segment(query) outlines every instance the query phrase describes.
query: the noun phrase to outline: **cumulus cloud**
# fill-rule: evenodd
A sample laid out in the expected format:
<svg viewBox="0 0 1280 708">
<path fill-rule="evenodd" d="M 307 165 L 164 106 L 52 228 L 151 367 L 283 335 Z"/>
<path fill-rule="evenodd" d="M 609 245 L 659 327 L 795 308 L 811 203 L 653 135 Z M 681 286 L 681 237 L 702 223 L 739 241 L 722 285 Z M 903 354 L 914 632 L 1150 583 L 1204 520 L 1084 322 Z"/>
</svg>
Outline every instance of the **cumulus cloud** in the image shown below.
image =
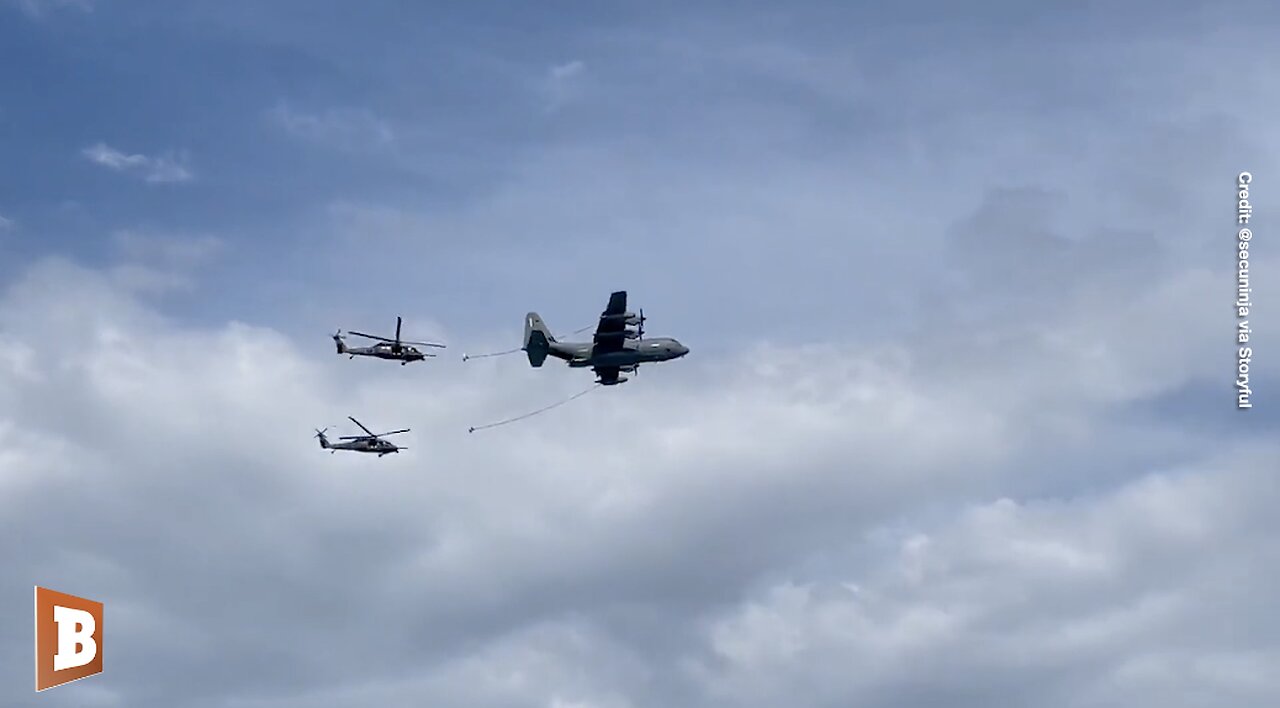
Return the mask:
<svg viewBox="0 0 1280 708">
<path fill-rule="evenodd" d="M 111 607 L 113 669 L 92 684 L 129 705 L 349 706 L 423 699 L 459 705 L 776 705 L 790 697 L 805 705 L 926 705 L 948 695 L 961 704 L 1070 705 L 1157 696 L 1179 706 L 1210 690 L 1248 704 L 1278 690 L 1258 668 L 1275 658 L 1275 637 L 1258 618 L 1266 601 L 1245 574 L 1275 554 L 1249 541 L 1271 532 L 1275 443 L 1258 440 L 1222 455 L 1200 447 L 1178 467 L 1150 463 L 1165 450 L 1161 440 L 1095 422 L 1113 404 L 1149 394 L 1148 386 L 1100 395 L 1090 386 L 1061 386 L 1050 372 L 1118 364 L 1109 353 L 1058 347 L 1047 361 L 1028 342 L 995 364 L 1016 385 L 993 397 L 977 357 L 937 371 L 905 347 L 770 345 L 729 357 L 656 367 L 635 387 L 601 393 L 518 426 L 467 436 L 467 424 L 544 403 L 570 384 L 567 370 L 532 370 L 513 358 L 405 369 L 347 361 L 319 342 L 294 343 L 271 329 L 234 324 L 199 329 L 168 322 L 107 275 L 60 260 L 34 266 L 0 298 L 0 328 L 9 334 L 0 366 L 4 448 L 1 549 L 18 576 L 102 599 Z M 341 423 L 351 413 L 374 427 L 412 427 L 405 453 L 380 460 L 323 452 L 311 430 Z M 1146 476 L 1109 485 L 1083 466 L 1107 452 L 1136 446 L 1147 456 Z M 1000 499 L 1032 470 L 1041 484 L 1093 478 L 1097 491 Z M 77 520 L 18 543 L 55 498 Z M 1115 317 L 1181 311 L 1170 292 L 1126 305 Z M 1040 457 L 1065 430 L 1085 456 L 1078 464 L 1055 464 Z M 1177 385 L 1188 369 L 1150 368 L 1154 387 Z M 11 639 L 0 650 L 6 675 L 29 647 Z M 1066 419 L 1066 427 L 1039 427 L 1033 402 Z M 1067 310 L 1051 323 L 1067 331 L 1084 323 Z M 929 510 L 947 498 L 967 500 L 959 511 Z M 1226 627 L 1256 628 L 1238 642 Z M 1189 331 L 1177 350 L 1206 337 Z"/>
<path fill-rule="evenodd" d="M 248 276 L 206 290 L 216 317 L 175 321 L 146 297 L 198 272 L 219 252 L 214 240 L 144 231 L 112 236 L 114 266 L 50 259 L 8 271 L 16 276 L 0 293 L 0 553 L 6 606 L 28 607 L 32 582 L 106 601 L 111 637 L 107 673 L 39 697 L 52 706 L 303 708 L 417 704 L 562 707 L 1272 705 L 1280 628 L 1268 609 L 1277 550 L 1274 414 L 1233 411 L 1223 311 L 1232 276 L 1203 235 L 1221 227 L 1241 137 L 1171 98 L 1187 78 L 1151 84 L 1132 73 L 1131 32 L 1119 53 L 1083 72 L 1098 91 L 1169 108 L 1138 129 L 1076 103 L 1057 66 L 1075 66 L 1061 46 L 1034 36 L 1034 53 L 969 58 L 947 43 L 879 65 L 875 51 L 733 51 L 699 36 L 685 43 L 694 71 L 658 51 L 609 65 L 662 79 L 601 83 L 609 133 L 512 155 L 504 179 L 461 203 L 410 209 L 339 201 L 326 215 L 331 229 L 300 229 L 308 246 L 278 261 L 265 258 L 270 288 L 252 291 Z M 462 363 L 453 355 L 410 368 L 345 358 L 333 352 L 327 331 L 284 334 L 304 307 L 330 309 L 363 296 L 410 322 L 449 322 L 433 334 L 460 354 L 492 322 L 495 338 L 518 342 L 520 313 L 537 306 L 559 332 L 598 312 L 610 287 L 621 278 L 655 334 L 673 333 L 694 347 L 681 362 L 645 368 L 636 382 L 601 390 L 545 415 L 469 436 L 466 428 L 559 401 L 587 383 L 562 365 L 531 370 L 518 354 Z M 312 438 L 316 428 L 348 433 L 352 414 L 373 428 L 411 427 L 404 454 L 374 459 L 327 452 Z M 30 625 L 0 614 L 0 687 L 29 685 Z M 347 132 L 316 114 L 292 124 L 301 138 L 369 146 L 374 132 Z M 534 80 L 570 85 L 589 77 L 584 65 L 535 69 Z M 285 282 L 304 302 L 292 308 L 217 289 L 274 293 Z M 1258 328 L 1258 351 L 1280 351 L 1279 328 Z M 1054 88 L 1018 103 L 1028 81 Z M 1125 76 L 1133 91 L 1115 90 L 1105 77 Z"/>
<path fill-rule="evenodd" d="M 331 108 L 318 112 L 307 112 L 296 109 L 283 101 L 268 111 L 269 118 L 280 127 L 294 137 L 339 149 L 356 151 L 379 148 L 395 142 L 395 134 L 390 125 L 367 108 Z"/>
<path fill-rule="evenodd" d="M 945 521 L 900 529 L 876 529 L 849 547 L 853 554 L 865 547 L 874 561 L 847 566 L 849 577 L 782 582 L 762 590 L 706 626 L 708 651 L 699 668 L 717 698 L 731 705 L 770 705 L 802 693 L 808 705 L 930 705 L 942 700 L 953 705 L 1109 705 L 1151 700 L 1175 706 L 1200 706 L 1208 695 L 1238 705 L 1264 705 L 1280 688 L 1264 668 L 1280 658 L 1277 623 L 1266 618 L 1267 597 L 1257 584 L 1239 584 L 1263 558 L 1276 559 L 1274 548 L 1240 554 L 1223 551 L 1267 531 L 1277 488 L 1265 480 L 1274 473 L 1274 445 L 1211 454 L 1187 468 L 1159 471 L 1099 495 L 1066 500 L 1018 502 L 1007 499 L 971 506 Z"/>
<path fill-rule="evenodd" d="M 153 157 L 142 154 L 129 154 L 100 142 L 83 150 L 82 154 L 86 159 L 115 171 L 139 175 L 148 183 L 178 183 L 190 181 L 195 177 L 187 165 L 188 159 L 185 153 L 167 153 Z"/>
</svg>

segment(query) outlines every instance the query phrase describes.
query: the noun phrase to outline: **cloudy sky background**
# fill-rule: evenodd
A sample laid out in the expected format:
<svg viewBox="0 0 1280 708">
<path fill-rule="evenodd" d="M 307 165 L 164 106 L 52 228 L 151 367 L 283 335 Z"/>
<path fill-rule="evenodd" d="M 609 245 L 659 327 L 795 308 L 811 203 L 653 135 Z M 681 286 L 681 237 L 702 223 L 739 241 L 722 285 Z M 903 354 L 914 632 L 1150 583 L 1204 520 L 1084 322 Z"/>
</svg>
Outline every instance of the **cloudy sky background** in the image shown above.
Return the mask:
<svg viewBox="0 0 1280 708">
<path fill-rule="evenodd" d="M 491 3 L 463 9 L 400 3 L 109 2 L 105 0 L 0 1 L 0 605 L 0 696 L 3 706 L 309 708 L 418 705 L 625 708 L 656 706 L 1274 706 L 1280 698 L 1280 616 L 1276 616 L 1280 320 L 1268 310 L 1278 257 L 1268 238 L 1276 159 L 1275 10 L 1262 3 L 1064 4 L 728 4 Z M 533 371 L 517 356 L 462 362 L 460 354 L 516 347 L 523 313 L 536 308 L 558 333 L 588 325 L 619 287 L 650 315 L 650 332 L 679 337 L 694 353 L 540 417 L 468 436 L 466 428 L 534 409 L 584 389 L 591 377 L 556 366 Z M 106 673 L 41 695 L 32 694 L 30 596 L 34 583 L 107 603 Z M 1241 169 L 1256 174 L 1256 408 L 1233 409 L 1233 180 Z M 409 367 L 336 357 L 326 336 L 339 327 L 388 331 L 402 314 L 409 334 L 449 342 L 442 359 Z M 311 434 L 352 414 L 378 429 L 411 427 L 404 454 L 380 459 L 322 453 Z"/>
</svg>

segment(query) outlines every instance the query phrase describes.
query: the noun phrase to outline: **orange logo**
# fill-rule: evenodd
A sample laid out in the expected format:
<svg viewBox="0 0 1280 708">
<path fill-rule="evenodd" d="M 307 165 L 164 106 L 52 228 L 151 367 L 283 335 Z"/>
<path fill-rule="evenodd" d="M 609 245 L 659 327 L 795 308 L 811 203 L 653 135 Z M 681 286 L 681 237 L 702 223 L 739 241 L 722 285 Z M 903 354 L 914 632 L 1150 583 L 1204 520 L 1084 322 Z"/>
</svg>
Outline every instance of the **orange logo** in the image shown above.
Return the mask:
<svg viewBox="0 0 1280 708">
<path fill-rule="evenodd" d="M 36 692 L 42 691 L 103 672 L 103 604 L 98 602 L 42 588 L 37 586 L 35 590 L 35 636 Z"/>
</svg>

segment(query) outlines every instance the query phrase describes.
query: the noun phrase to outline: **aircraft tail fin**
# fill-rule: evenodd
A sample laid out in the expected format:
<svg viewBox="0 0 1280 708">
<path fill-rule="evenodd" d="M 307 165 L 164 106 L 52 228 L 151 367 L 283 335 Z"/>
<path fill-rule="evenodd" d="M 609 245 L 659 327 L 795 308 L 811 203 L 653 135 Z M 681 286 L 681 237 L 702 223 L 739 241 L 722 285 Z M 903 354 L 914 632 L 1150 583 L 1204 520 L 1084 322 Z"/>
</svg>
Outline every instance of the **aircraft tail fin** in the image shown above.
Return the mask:
<svg viewBox="0 0 1280 708">
<path fill-rule="evenodd" d="M 550 350 L 550 345 L 556 341 L 550 331 L 537 313 L 531 312 L 526 315 L 523 348 L 527 355 L 530 365 L 536 368 L 542 366 Z"/>
<path fill-rule="evenodd" d="M 336 350 L 338 354 L 343 354 L 347 353 L 347 348 L 339 331 L 332 336 L 336 346 Z"/>
<path fill-rule="evenodd" d="M 316 430 L 316 436 L 321 444 L 322 449 L 329 449 L 330 447 L 329 441 L 328 441 L 324 430 Z"/>
</svg>

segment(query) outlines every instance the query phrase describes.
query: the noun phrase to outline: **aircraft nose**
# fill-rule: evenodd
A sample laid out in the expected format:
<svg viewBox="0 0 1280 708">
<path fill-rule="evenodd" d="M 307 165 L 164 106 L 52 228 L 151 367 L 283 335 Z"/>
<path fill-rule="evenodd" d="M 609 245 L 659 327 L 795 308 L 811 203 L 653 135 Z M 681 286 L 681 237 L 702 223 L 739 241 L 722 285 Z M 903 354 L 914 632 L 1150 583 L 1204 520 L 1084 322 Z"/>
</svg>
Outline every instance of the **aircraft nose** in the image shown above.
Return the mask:
<svg viewBox="0 0 1280 708">
<path fill-rule="evenodd" d="M 682 345 L 678 345 L 677 353 L 677 357 L 682 357 L 688 354 L 690 350 L 687 346 L 680 344 Z"/>
</svg>

